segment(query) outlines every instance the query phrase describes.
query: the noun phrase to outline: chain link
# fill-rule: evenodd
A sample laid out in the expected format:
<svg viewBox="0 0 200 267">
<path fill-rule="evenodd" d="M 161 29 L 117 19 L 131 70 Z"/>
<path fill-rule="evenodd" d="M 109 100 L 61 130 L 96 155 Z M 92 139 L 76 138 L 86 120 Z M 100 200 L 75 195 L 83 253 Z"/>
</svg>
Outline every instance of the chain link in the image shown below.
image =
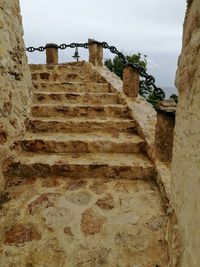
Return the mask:
<svg viewBox="0 0 200 267">
<path fill-rule="evenodd" d="M 153 91 L 154 95 L 161 100 L 165 98 L 165 93 L 162 89 L 157 87 L 155 84 L 155 78 L 147 73 L 145 68 L 141 65 L 136 63 L 130 63 L 125 55 L 117 50 L 117 48 L 113 46 L 109 46 L 107 42 L 99 42 L 94 40 L 88 43 L 76 43 L 66 44 L 62 44 L 57 48 L 63 50 L 69 47 L 70 48 L 83 48 L 88 49 L 90 45 L 91 45 L 95 44 L 101 46 L 105 49 L 111 50 L 110 51 L 110 52 L 117 55 L 121 61 L 125 68 L 126 67 L 131 67 L 136 70 L 137 70 L 141 77 L 145 79 L 145 80 L 141 82 L 148 87 L 152 86 L 154 90 Z M 47 48 L 43 46 L 41 46 L 37 48 L 32 47 L 28 47 L 26 50 L 29 52 L 33 52 L 37 51 L 42 52 Z"/>
</svg>

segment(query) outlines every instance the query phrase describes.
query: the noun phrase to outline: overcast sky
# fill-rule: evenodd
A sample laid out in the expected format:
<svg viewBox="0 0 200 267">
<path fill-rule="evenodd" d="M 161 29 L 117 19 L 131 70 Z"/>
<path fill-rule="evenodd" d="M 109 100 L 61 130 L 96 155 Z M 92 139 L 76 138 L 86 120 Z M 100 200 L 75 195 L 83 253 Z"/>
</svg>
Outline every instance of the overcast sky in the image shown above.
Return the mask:
<svg viewBox="0 0 200 267">
<path fill-rule="evenodd" d="M 150 73 L 154 75 L 159 86 L 173 86 L 177 64 L 177 60 L 181 50 L 182 32 L 182 28 L 186 6 L 186 0 L 87 0 L 76 0 L 72 1 L 62 0 L 35 0 L 31 1 L 24 0 L 20 0 L 23 19 L 26 46 L 39 46 L 44 45 L 49 42 L 58 43 L 85 42 L 90 38 L 100 41 L 105 41 L 115 46 L 120 50 L 128 54 L 138 52 L 147 55 L 149 60 L 148 69 Z M 36 52 L 29 55 L 29 62 L 36 63 L 45 63 L 45 53 Z M 70 49 L 60 52 L 60 61 L 71 61 L 74 51 Z M 81 59 L 87 59 L 87 51 L 80 50 Z M 105 58 L 111 57 L 110 53 L 106 50 Z"/>
</svg>

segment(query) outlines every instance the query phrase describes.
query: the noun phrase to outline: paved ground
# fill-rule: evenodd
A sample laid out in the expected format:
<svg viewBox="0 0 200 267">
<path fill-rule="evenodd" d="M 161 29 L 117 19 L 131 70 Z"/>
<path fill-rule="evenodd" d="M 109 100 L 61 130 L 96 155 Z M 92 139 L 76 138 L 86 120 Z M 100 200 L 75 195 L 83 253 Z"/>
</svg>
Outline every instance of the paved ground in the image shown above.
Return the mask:
<svg viewBox="0 0 200 267">
<path fill-rule="evenodd" d="M 82 267 L 106 266 L 111 267 L 162 267 L 167 266 L 167 245 L 165 241 L 165 235 L 167 218 L 161 204 L 160 193 L 153 181 L 119 180 L 99 180 L 89 179 L 83 180 L 47 179 L 34 179 L 24 180 L 26 184 L 22 184 L 8 188 L 11 200 L 2 205 L 0 212 L 0 267 L 69 267 L 73 266 Z M 1 202 L 7 201 L 1 197 Z"/>
</svg>

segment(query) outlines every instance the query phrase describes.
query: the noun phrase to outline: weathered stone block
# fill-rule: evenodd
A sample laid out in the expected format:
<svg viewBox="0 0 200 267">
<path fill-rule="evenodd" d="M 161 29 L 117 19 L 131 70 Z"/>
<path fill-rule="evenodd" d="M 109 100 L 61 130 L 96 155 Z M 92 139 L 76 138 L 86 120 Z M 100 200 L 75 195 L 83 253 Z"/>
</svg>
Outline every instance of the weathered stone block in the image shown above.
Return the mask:
<svg viewBox="0 0 200 267">
<path fill-rule="evenodd" d="M 50 43 L 48 44 L 46 44 L 46 63 L 49 64 L 58 64 L 58 45 Z"/>
<path fill-rule="evenodd" d="M 96 205 L 98 205 L 101 209 L 110 210 L 114 208 L 115 206 L 114 199 L 112 195 L 110 194 L 106 194 L 106 196 L 102 198 L 97 200 Z"/>
<path fill-rule="evenodd" d="M 157 114 L 156 135 L 155 141 L 156 143 L 156 147 L 157 153 L 160 159 L 164 162 L 170 162 L 172 159 L 173 142 L 174 136 L 175 116 L 175 112 L 168 112 L 160 110 L 159 111 L 158 109 Z"/>
<path fill-rule="evenodd" d="M 82 230 L 85 235 L 92 235 L 96 234 L 100 232 L 103 226 L 106 221 L 106 218 L 95 212 L 91 209 L 88 209 L 82 214 L 81 227 Z"/>
<path fill-rule="evenodd" d="M 33 240 L 40 240 L 41 238 L 41 234 L 37 226 L 32 223 L 28 223 L 26 224 L 22 223 L 18 223 L 11 226 L 5 233 L 5 244 L 13 245 L 18 246 L 22 245 L 26 242 L 29 242 Z"/>
<path fill-rule="evenodd" d="M 138 96 L 139 90 L 139 73 L 131 67 L 125 67 L 123 71 L 123 87 L 124 93 L 128 96 L 132 98 L 136 98 Z"/>
<path fill-rule="evenodd" d="M 92 44 L 93 40 L 94 41 L 93 39 L 89 39 L 89 62 L 93 64 L 95 66 L 103 66 L 103 47 L 100 45 L 96 44 Z"/>
<path fill-rule="evenodd" d="M 0 190 L 3 189 L 3 177 L 1 168 L 1 164 L 7 154 L 8 155 L 12 153 L 10 149 L 11 145 L 15 139 L 20 137 L 25 129 L 24 122 L 28 112 L 30 104 L 30 93 L 32 85 L 31 81 L 30 72 L 27 62 L 27 58 L 25 54 L 25 50 L 23 38 L 23 31 L 21 21 L 19 2 L 18 0 L 13 0 L 11 1 L 0 1 L 0 78 L 0 92 L 1 98 L 0 105 L 0 143 L 1 147 L 0 156 Z"/>
</svg>

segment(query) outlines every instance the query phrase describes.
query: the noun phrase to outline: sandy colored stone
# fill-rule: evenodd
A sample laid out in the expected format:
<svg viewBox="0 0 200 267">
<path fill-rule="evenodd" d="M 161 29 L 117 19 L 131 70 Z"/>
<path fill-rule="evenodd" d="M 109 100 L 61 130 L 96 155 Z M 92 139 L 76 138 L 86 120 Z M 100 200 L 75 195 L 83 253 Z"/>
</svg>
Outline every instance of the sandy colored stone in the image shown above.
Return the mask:
<svg viewBox="0 0 200 267">
<path fill-rule="evenodd" d="M 82 192 L 74 193 L 70 194 L 65 197 L 66 200 L 75 204 L 83 206 L 89 204 L 89 203 L 91 199 L 92 195 L 86 191 L 80 191 Z"/>
<path fill-rule="evenodd" d="M 100 232 L 103 226 L 106 222 L 106 218 L 97 213 L 91 209 L 88 209 L 83 212 L 81 222 L 81 227 L 82 231 L 86 236 L 88 235 L 92 235 L 96 234 Z"/>
<path fill-rule="evenodd" d="M 56 187 L 60 185 L 60 181 L 58 179 L 54 179 L 52 178 L 50 179 L 46 179 L 43 181 L 42 182 L 42 186 L 45 187 L 51 188 L 52 187 Z"/>
<path fill-rule="evenodd" d="M 41 238 L 41 234 L 39 230 L 38 231 L 38 226 L 37 226 L 32 223 L 26 223 L 28 224 L 21 223 L 17 223 L 19 224 L 15 224 L 8 228 L 5 233 L 5 239 L 4 243 L 6 244 L 13 245 L 17 246 L 24 245 L 24 243 L 29 242 L 33 240 L 40 240 Z"/>
<path fill-rule="evenodd" d="M 0 191 L 0 209 L 1 209 L 3 204 L 8 202 L 8 200 L 9 202 L 11 198 L 9 193 L 7 192 L 2 191 L 1 193 Z"/>
<path fill-rule="evenodd" d="M 133 235 L 126 232 L 121 232 L 117 233 L 114 239 L 116 244 L 122 246 L 123 246 L 127 248 L 134 249 L 139 251 L 143 251 L 147 249 L 149 245 L 148 239 L 146 234 L 139 232 L 137 234 Z"/>
<path fill-rule="evenodd" d="M 139 90 L 139 73 L 131 67 L 125 67 L 123 71 L 123 88 L 124 92 L 128 97 L 135 98 L 138 96 Z"/>
<path fill-rule="evenodd" d="M 15 197 L 0 212 L 0 219 L 2 227 L 2 233 L 6 236 L 4 227 L 12 221 L 20 218 L 26 226 L 26 221 L 32 220 L 44 229 L 42 239 L 33 239 L 33 243 L 22 247 L 17 251 L 10 246 L 5 246 L 1 256 L 1 261 L 5 266 L 13 262 L 18 267 L 75 266 L 113 266 L 134 265 L 153 266 L 160 262 L 160 266 L 165 266 L 167 261 L 162 255 L 167 253 L 163 238 L 165 231 L 165 224 L 157 231 L 150 231 L 145 223 L 156 214 L 163 214 L 159 193 L 150 191 L 148 181 L 155 177 L 155 170 L 154 166 L 147 156 L 143 146 L 138 146 L 137 150 L 131 149 L 133 133 L 139 138 L 134 117 L 130 116 L 130 107 L 121 95 L 116 95 L 117 91 L 91 64 L 83 62 L 54 65 L 31 65 L 32 78 L 34 81 L 32 111 L 32 117 L 25 121 L 30 134 L 42 132 L 40 139 L 33 144 L 23 137 L 20 155 L 14 156 L 12 162 L 8 161 L 4 169 L 4 173 L 11 191 L 16 189 L 11 185 L 18 185 Z M 4 118 L 9 121 L 15 131 L 19 128 L 17 124 L 23 121 L 16 116 L 12 117 L 12 113 L 17 107 L 13 100 L 17 96 L 9 94 L 7 99 L 3 99 L 0 111 Z M 85 141 L 77 140 L 71 143 L 74 153 L 65 153 L 69 150 L 65 142 L 57 142 L 59 138 L 44 143 L 44 139 L 49 137 L 47 132 L 54 133 L 54 139 L 62 135 L 65 139 L 68 133 L 79 133 Z M 14 66 L 9 75 L 18 82 L 22 89 L 24 89 L 20 82 L 23 78 L 23 72 Z M 14 236 L 13 231 L 17 230 L 16 238 L 22 240 L 23 227 L 16 226 L 8 235 L 11 241 Z M 127 199 L 127 194 L 133 195 L 137 197 L 129 202 L 125 212 L 121 199 Z M 24 98 L 24 118 L 30 106 L 27 101 L 26 95 L 14 84 Z M 127 180 L 135 185 L 134 179 L 138 179 L 137 190 L 133 193 L 127 184 Z M 48 180 L 63 177 L 66 182 L 56 183 Z M 122 186 L 117 189 L 113 189 L 116 182 L 110 179 L 118 179 Z M 37 180 L 34 184 L 27 182 L 20 185 L 20 181 L 30 181 L 37 176 Z M 92 132 L 98 130 L 100 135 L 84 134 L 82 132 Z M 30 230 L 27 240 L 36 237 Z M 54 202 L 54 196 L 58 192 L 62 195 Z M 115 199 L 117 205 L 113 208 L 113 200 L 108 193 Z M 20 111 L 22 106 L 20 101 L 16 98 Z M 81 179 L 87 179 L 87 185 L 82 184 Z M 145 124 L 149 115 L 140 121 Z M 105 177 L 109 179 L 109 183 L 102 182 Z M 18 17 L 17 8 L 13 13 Z M 44 177 L 49 182 L 41 181 Z M 106 141 L 112 139 L 111 144 Z M 69 178 L 74 179 L 68 183 Z M 100 198 L 98 194 L 105 196 Z"/>
<path fill-rule="evenodd" d="M 47 44 L 46 47 L 46 63 L 49 64 L 58 64 L 58 48 L 56 44 Z M 52 46 L 54 47 L 49 47 Z"/>
<path fill-rule="evenodd" d="M 144 98 L 139 95 L 135 98 L 131 98 L 126 96 L 123 92 L 123 82 L 114 72 L 110 72 L 105 66 L 97 68 L 99 74 L 101 74 L 114 90 L 117 90 L 124 102 L 128 105 L 130 112 L 132 118 L 134 118 L 136 125 L 135 129 L 139 132 L 146 142 L 146 146 L 145 148 L 148 155 L 155 164 L 155 166 L 157 173 L 156 180 L 160 189 L 165 205 L 169 207 L 171 205 L 169 204 L 171 197 L 171 176 L 170 169 L 163 163 L 159 160 L 156 154 L 155 145 L 155 130 L 157 119 L 157 114 L 155 110 L 151 104 L 147 102 Z"/>
<path fill-rule="evenodd" d="M 36 201 L 31 202 L 28 206 L 29 213 L 33 215 L 34 214 L 39 212 L 40 210 L 55 206 L 54 205 L 55 198 L 56 199 L 59 195 L 60 194 L 52 193 L 45 193 L 41 195 L 35 200 Z"/>
<path fill-rule="evenodd" d="M 115 206 L 114 199 L 112 195 L 110 194 L 106 194 L 106 196 L 97 200 L 96 205 L 98 205 L 101 209 L 110 210 L 114 208 Z"/>
<path fill-rule="evenodd" d="M 166 214 L 161 205 L 161 201 L 158 189 L 152 181 L 134 180 L 109 180 L 105 181 L 107 189 L 101 197 L 93 192 L 89 187 L 96 180 L 89 178 L 85 180 L 88 185 L 83 189 L 92 195 L 92 199 L 89 203 L 82 206 L 66 201 L 65 197 L 74 193 L 83 192 L 79 190 L 75 191 L 66 190 L 66 186 L 74 180 L 62 179 L 60 185 L 56 187 L 49 188 L 42 185 L 41 178 L 38 178 L 34 184 L 21 185 L 9 187 L 9 191 L 17 192 L 14 200 L 11 193 L 11 200 L 3 206 L 0 212 L 0 230 L 3 238 L 7 229 L 6 226 L 15 220 L 19 221 L 25 225 L 27 221 L 34 222 L 35 226 L 41 227 L 42 238 L 37 240 L 33 239 L 31 243 L 28 241 L 16 249 L 15 245 L 4 245 L 4 238 L 0 242 L 0 246 L 3 250 L 1 254 L 1 264 L 6 267 L 11 267 L 8 265 L 12 263 L 17 267 L 24 267 L 28 263 L 37 266 L 55 265 L 56 260 L 61 266 L 93 266 L 97 265 L 102 266 L 131 265 L 155 266 L 156 263 L 160 266 L 167 266 L 167 244 L 165 243 L 166 225 L 161 223 L 157 222 L 156 218 L 167 218 Z M 115 208 L 110 210 L 100 209 L 96 204 L 96 200 L 106 197 L 106 192 L 112 195 L 115 201 Z M 121 190 L 117 191 L 114 186 L 118 183 L 129 190 Z M 147 222 L 152 222 L 152 225 L 158 226 L 159 230 L 151 230 Z M 32 204 L 34 214 L 30 214 L 27 209 L 27 205 Z M 53 203 L 53 207 L 45 207 L 49 200 Z M 54 194 L 60 194 L 54 203 Z M 147 246 L 145 242 L 149 242 Z"/>
<path fill-rule="evenodd" d="M 151 218 L 148 222 L 148 224 L 147 222 L 149 228 L 154 231 L 160 230 L 165 224 L 166 226 L 167 221 L 167 217 L 161 216 L 155 216 Z"/>
<path fill-rule="evenodd" d="M 107 248 L 102 246 L 98 247 L 90 247 L 92 246 L 87 247 L 82 245 L 80 245 L 75 252 L 76 254 L 76 261 L 77 265 L 76 266 L 88 267 L 99 266 L 107 266 L 104 264 L 108 264 L 108 260 L 110 249 Z"/>
<path fill-rule="evenodd" d="M 30 71 L 27 62 L 27 58 L 24 52 L 25 51 L 23 37 L 23 32 L 20 14 L 19 0 L 14 0 L 7 3 L 1 1 L 0 18 L 0 53 L 1 57 L 0 62 L 0 90 L 1 94 L 0 109 L 0 143 L 1 147 L 0 154 L 0 190 L 3 189 L 4 183 L 2 172 L 2 163 L 5 157 L 14 152 L 10 150 L 10 145 L 18 138 L 22 136 L 22 134 L 25 130 L 24 121 L 28 114 L 30 108 L 31 90 L 32 85 L 31 80 Z"/>
<path fill-rule="evenodd" d="M 72 232 L 71 227 L 67 226 L 69 227 L 65 227 L 64 230 L 65 235 L 68 236 L 73 237 L 74 235 Z"/>
<path fill-rule="evenodd" d="M 64 264 L 66 264 L 67 256 L 65 251 L 59 242 L 56 238 L 55 238 L 47 240 L 43 243 L 39 244 L 38 246 L 30 251 L 29 257 L 27 262 L 27 266 L 48 267 L 59 267 L 68 266 Z"/>
<path fill-rule="evenodd" d="M 71 181 L 67 184 L 66 189 L 71 190 L 69 191 L 74 191 L 85 187 L 86 185 L 86 181 L 82 180 L 77 180 L 79 181 L 74 180 L 76 181 Z"/>
<path fill-rule="evenodd" d="M 172 201 L 177 217 L 178 225 L 181 230 L 183 250 L 182 256 L 177 259 L 177 254 L 180 250 L 180 243 L 174 252 L 173 266 L 179 262 L 180 266 L 185 267 L 189 266 L 194 267 L 199 265 L 200 259 L 199 247 L 200 241 L 199 229 L 200 221 L 200 206 L 199 204 L 200 198 L 200 139 L 200 67 L 200 6 L 198 0 L 192 0 L 194 1 L 189 1 L 184 24 L 183 41 L 182 51 L 178 63 L 178 70 L 176 78 L 176 83 L 179 93 L 179 98 L 177 110 L 172 165 Z"/>
<path fill-rule="evenodd" d="M 125 225 L 129 225 L 127 224 L 133 225 L 137 225 L 139 223 L 140 217 L 141 216 L 139 216 L 132 211 L 131 212 L 129 211 L 123 211 L 125 212 L 121 213 L 114 217 L 115 223 L 122 226 Z"/>
<path fill-rule="evenodd" d="M 107 186 L 105 182 L 103 181 L 94 181 L 89 187 L 92 191 L 98 195 L 102 194 L 107 190 Z"/>
<path fill-rule="evenodd" d="M 55 228 L 63 226 L 61 225 L 65 225 L 70 222 L 71 222 L 73 218 L 73 214 L 71 210 L 66 207 L 49 207 L 49 208 L 44 210 L 43 213 L 43 219 L 45 223 L 49 228 L 53 230 Z"/>
<path fill-rule="evenodd" d="M 120 178 L 129 179 L 142 179 L 146 180 L 154 178 L 155 173 L 154 165 L 144 153 L 68 153 L 64 154 L 32 153 L 22 153 L 13 161 L 15 162 L 10 161 L 5 169 L 4 173 L 8 181 L 13 179 L 20 178 L 27 179 L 33 177 L 41 177 L 46 178 L 53 177 L 65 177 L 77 179 L 82 179 L 90 177 L 93 178 L 97 177 L 120 179 Z"/>
<path fill-rule="evenodd" d="M 155 133 L 156 147 L 158 156 L 162 161 L 167 162 L 171 162 L 172 158 L 173 143 L 174 135 L 175 118 L 175 114 L 172 114 L 164 113 L 158 110 L 157 117 L 156 131 Z"/>
<path fill-rule="evenodd" d="M 103 47 L 100 45 L 96 44 L 92 44 L 93 41 L 95 40 L 92 39 L 87 40 L 89 41 L 89 62 L 93 64 L 95 66 L 102 66 L 103 64 Z"/>
<path fill-rule="evenodd" d="M 118 192 L 124 192 L 129 193 L 129 190 L 126 186 L 126 184 L 119 182 L 117 182 L 114 186 L 114 188 L 113 189 Z"/>
<path fill-rule="evenodd" d="M 3 145 L 7 140 L 8 133 L 7 132 L 4 128 L 3 130 L 3 125 L 0 125 L 0 145 Z"/>
</svg>

